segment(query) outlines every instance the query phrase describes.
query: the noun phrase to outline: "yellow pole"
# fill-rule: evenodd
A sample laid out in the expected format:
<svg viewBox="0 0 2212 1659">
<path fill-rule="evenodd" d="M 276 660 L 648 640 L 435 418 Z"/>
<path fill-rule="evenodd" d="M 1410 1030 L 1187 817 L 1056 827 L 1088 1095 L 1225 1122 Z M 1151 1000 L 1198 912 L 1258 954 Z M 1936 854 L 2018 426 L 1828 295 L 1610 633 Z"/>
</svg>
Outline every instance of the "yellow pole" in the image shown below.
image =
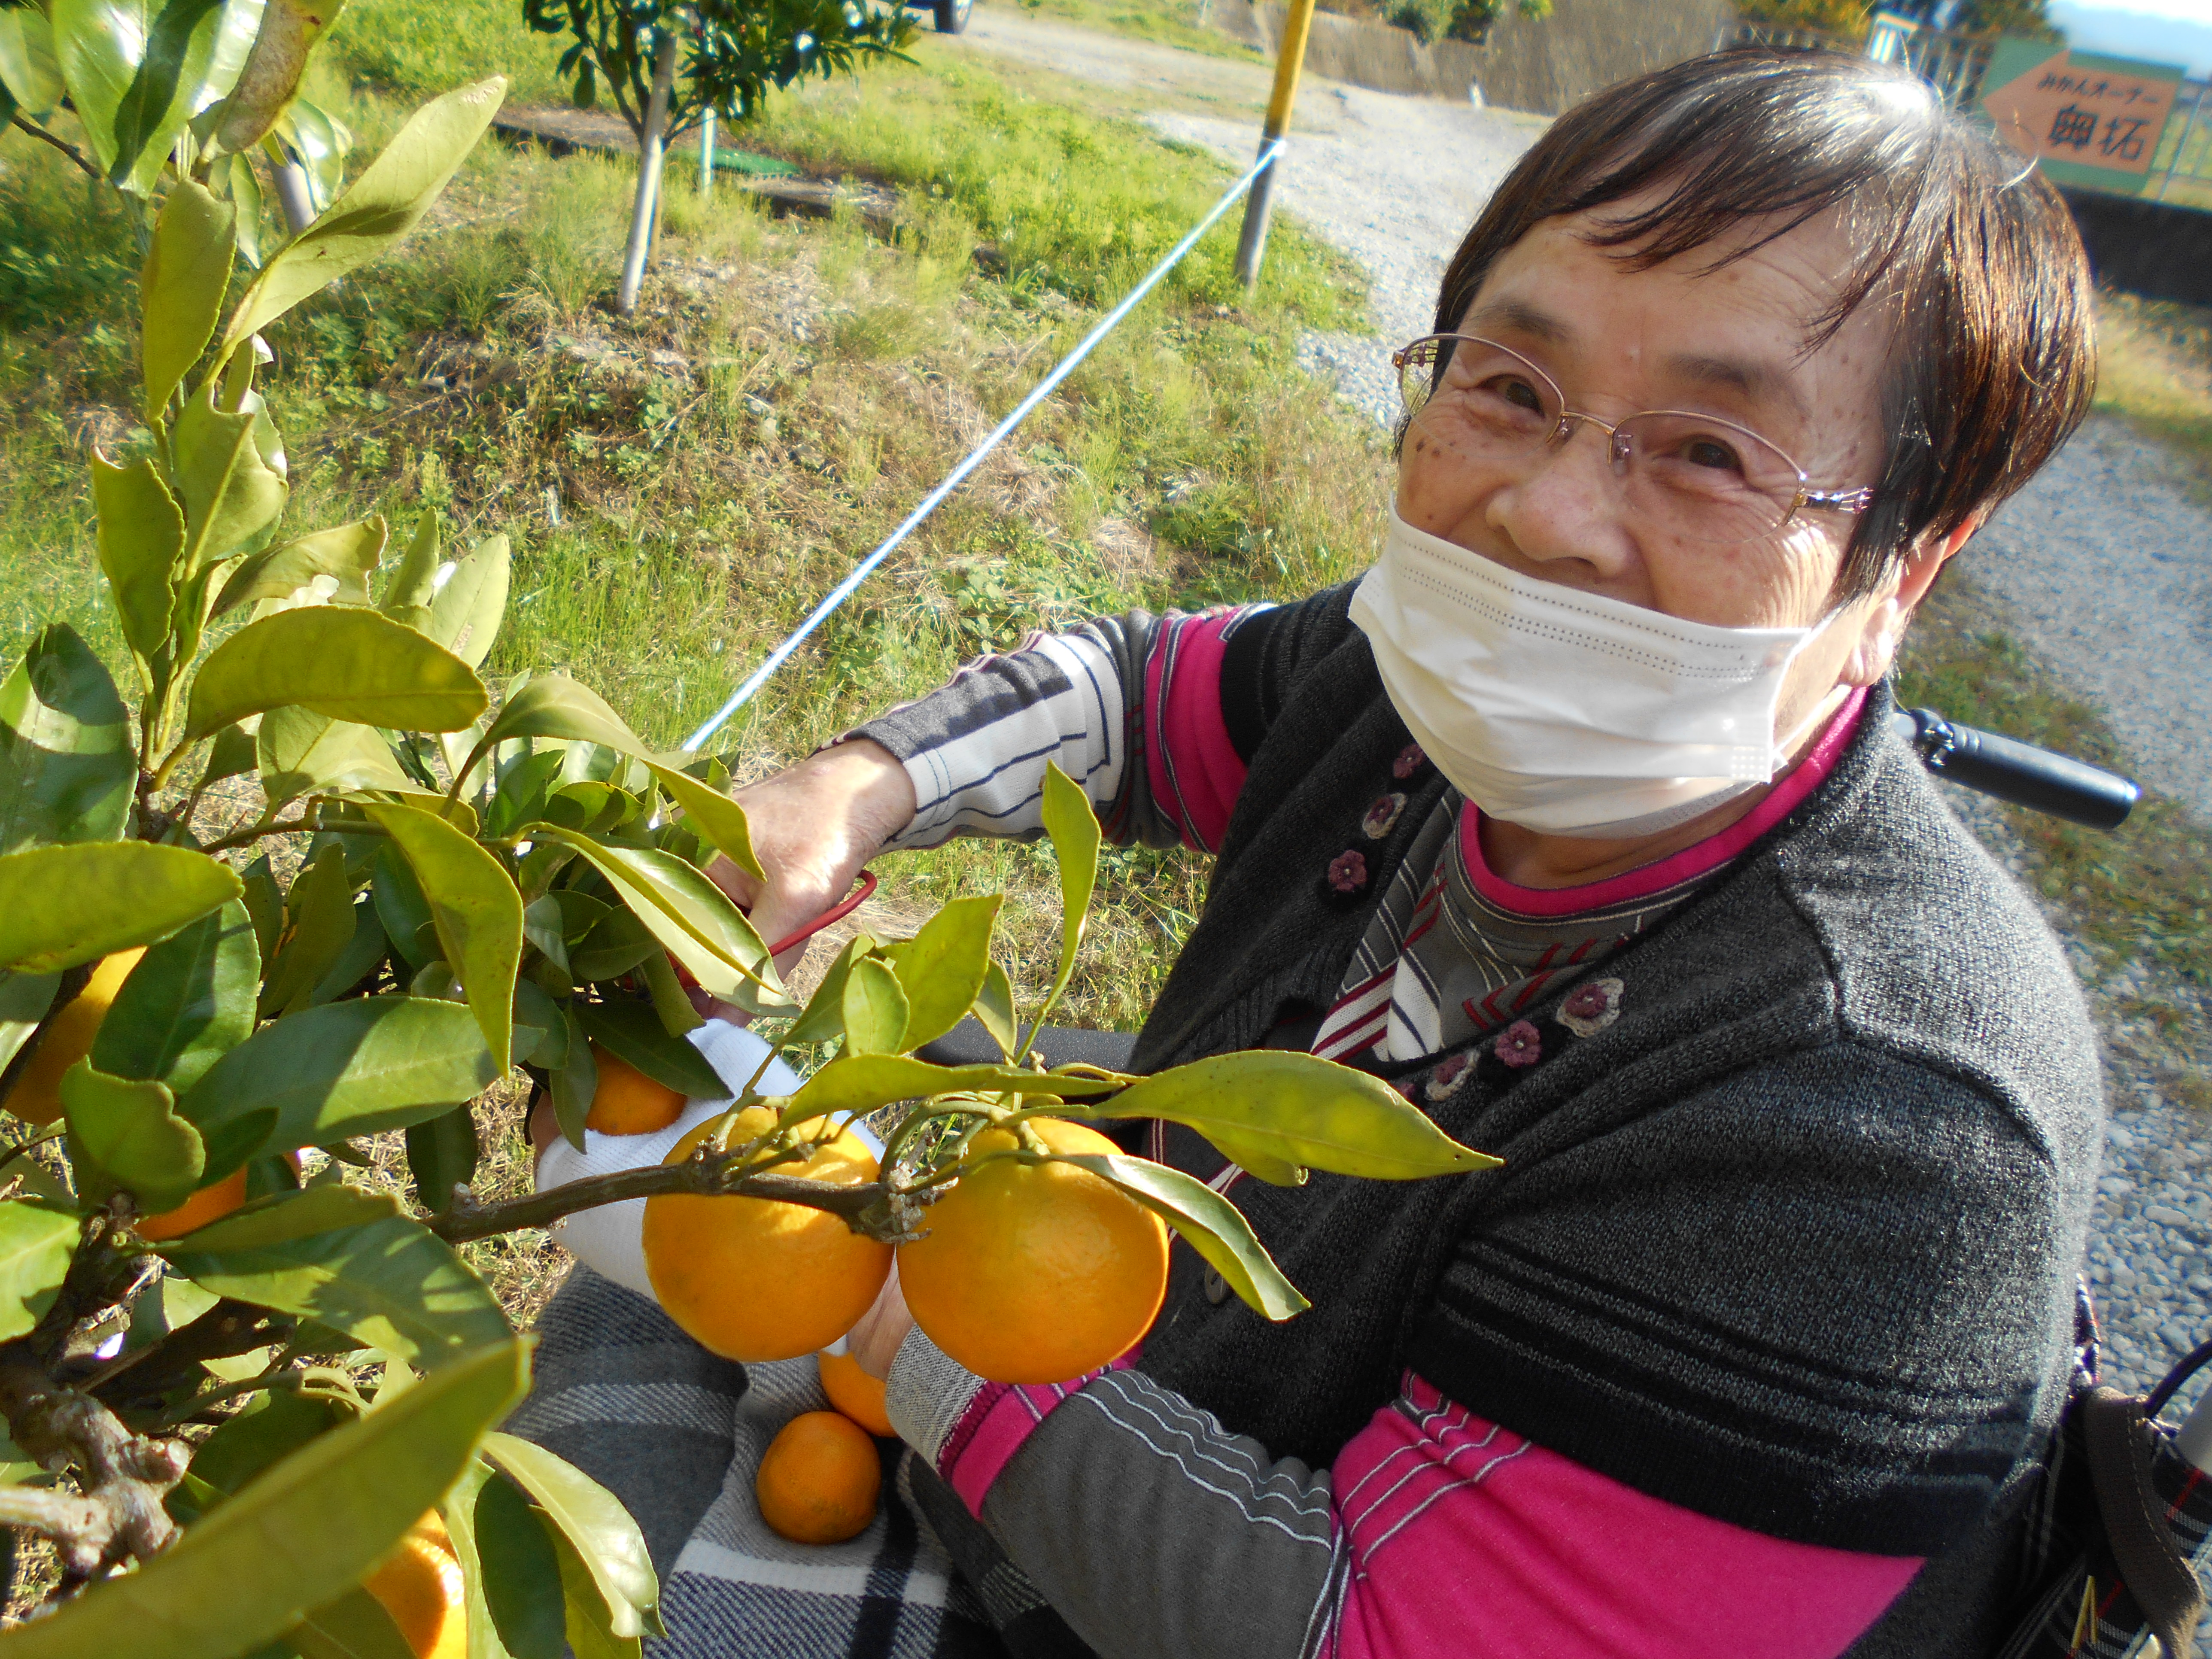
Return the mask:
<svg viewBox="0 0 2212 1659">
<path fill-rule="evenodd" d="M 1263 126 L 1261 152 L 1286 135 L 1297 94 L 1314 7 L 1314 0 L 1291 0 L 1279 49 L 1273 91 Z M 1236 265 L 1237 277 L 1247 289 L 1257 285 L 1272 210 L 1272 198 L 1277 163 L 1271 160 L 1257 178 L 1247 199 Z"/>
</svg>

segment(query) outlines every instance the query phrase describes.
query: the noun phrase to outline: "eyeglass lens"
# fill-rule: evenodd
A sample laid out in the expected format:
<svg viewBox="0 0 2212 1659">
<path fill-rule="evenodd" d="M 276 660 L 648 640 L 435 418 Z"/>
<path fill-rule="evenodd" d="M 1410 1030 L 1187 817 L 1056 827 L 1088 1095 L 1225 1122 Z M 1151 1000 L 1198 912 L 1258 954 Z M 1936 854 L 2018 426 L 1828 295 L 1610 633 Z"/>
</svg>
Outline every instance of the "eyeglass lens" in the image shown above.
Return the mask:
<svg viewBox="0 0 2212 1659">
<path fill-rule="evenodd" d="M 1632 508 L 1669 534 L 1702 542 L 1735 544 L 1770 533 L 1790 516 L 1803 484 L 1797 469 L 1772 445 L 1726 422 L 1693 414 L 1658 411 L 1635 415 L 1619 424 L 1610 440 L 1599 429 Z M 1401 392 L 1409 425 L 1471 467 L 1522 461 L 1559 435 L 1565 410 L 1559 389 L 1527 358 L 1492 342 L 1465 338 L 1417 342 L 1400 368 Z"/>
</svg>

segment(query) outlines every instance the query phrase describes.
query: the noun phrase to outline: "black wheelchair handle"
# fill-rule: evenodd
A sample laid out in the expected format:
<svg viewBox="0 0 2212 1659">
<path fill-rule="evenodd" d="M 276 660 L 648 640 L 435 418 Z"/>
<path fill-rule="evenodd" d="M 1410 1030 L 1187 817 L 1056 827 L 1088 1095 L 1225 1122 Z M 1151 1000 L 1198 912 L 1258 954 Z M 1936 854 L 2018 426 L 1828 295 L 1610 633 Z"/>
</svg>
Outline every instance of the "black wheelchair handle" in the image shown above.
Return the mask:
<svg viewBox="0 0 2212 1659">
<path fill-rule="evenodd" d="M 2008 738 L 1949 721 L 1932 709 L 1899 710 L 1893 716 L 1893 729 L 1916 749 L 1930 772 L 1945 780 L 2033 810 L 2100 830 L 2115 830 L 2125 821 L 2142 793 L 2136 782 L 2068 757 Z"/>
</svg>

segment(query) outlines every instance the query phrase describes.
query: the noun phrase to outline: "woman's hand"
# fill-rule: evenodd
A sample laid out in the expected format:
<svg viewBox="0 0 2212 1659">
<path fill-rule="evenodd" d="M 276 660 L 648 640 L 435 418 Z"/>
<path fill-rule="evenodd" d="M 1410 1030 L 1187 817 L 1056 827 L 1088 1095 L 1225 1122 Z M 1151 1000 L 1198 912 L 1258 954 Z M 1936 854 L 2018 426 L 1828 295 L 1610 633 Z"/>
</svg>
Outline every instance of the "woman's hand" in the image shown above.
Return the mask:
<svg viewBox="0 0 2212 1659">
<path fill-rule="evenodd" d="M 749 910 L 755 930 L 771 944 L 799 928 L 845 897 L 863 866 L 914 818 L 916 795 L 902 764 L 878 743 L 861 738 L 836 745 L 733 794 L 748 817 L 752 847 L 768 879 L 763 884 L 719 857 L 707 872 L 740 908 Z M 778 971 L 787 973 L 805 953 L 802 944 L 777 958 Z M 750 1016 L 717 1003 L 706 1011 L 743 1024 Z"/>
<path fill-rule="evenodd" d="M 879 1379 L 884 1378 L 903 1339 L 915 1324 L 901 1291 L 896 1261 L 874 1304 L 848 1334 L 848 1350 L 865 1373 Z"/>
</svg>

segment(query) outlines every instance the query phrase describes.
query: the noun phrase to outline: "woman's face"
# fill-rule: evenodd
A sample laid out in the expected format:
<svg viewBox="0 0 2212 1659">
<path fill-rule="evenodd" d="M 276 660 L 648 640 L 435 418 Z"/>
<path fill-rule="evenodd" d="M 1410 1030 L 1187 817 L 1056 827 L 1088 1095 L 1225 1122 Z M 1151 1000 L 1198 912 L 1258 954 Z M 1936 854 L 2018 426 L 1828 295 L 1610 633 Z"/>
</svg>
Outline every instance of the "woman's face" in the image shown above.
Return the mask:
<svg viewBox="0 0 2212 1659">
<path fill-rule="evenodd" d="M 1584 215 L 1542 222 L 1498 259 L 1458 327 L 1506 345 L 1548 373 L 1571 408 L 1613 423 L 1640 410 L 1679 410 L 1719 416 L 1763 436 L 1805 471 L 1815 489 L 1849 489 L 1875 483 L 1884 453 L 1880 393 L 1890 333 L 1875 305 L 1863 306 L 1818 350 L 1804 349 L 1812 321 L 1827 307 L 1854 252 L 1833 222 L 1818 220 L 1715 270 L 1711 248 L 1639 272 L 1583 239 L 1597 222 Z M 1439 407 L 1436 425 L 1418 419 L 1405 435 L 1398 507 L 1407 522 L 1528 574 L 1695 622 L 1732 627 L 1802 627 L 1826 614 L 1853 520 L 1848 514 L 1810 510 L 1759 539 L 1727 545 L 1686 538 L 1638 509 L 1613 469 L 1605 434 L 1580 423 L 1569 441 L 1511 460 L 1476 461 L 1452 445 Z M 1931 578 L 1941 558 L 1913 562 L 1834 619 L 1797 659 L 1778 714 L 1785 733 L 1840 682 L 1870 683 L 1886 671 L 1903 616 Z"/>
</svg>

